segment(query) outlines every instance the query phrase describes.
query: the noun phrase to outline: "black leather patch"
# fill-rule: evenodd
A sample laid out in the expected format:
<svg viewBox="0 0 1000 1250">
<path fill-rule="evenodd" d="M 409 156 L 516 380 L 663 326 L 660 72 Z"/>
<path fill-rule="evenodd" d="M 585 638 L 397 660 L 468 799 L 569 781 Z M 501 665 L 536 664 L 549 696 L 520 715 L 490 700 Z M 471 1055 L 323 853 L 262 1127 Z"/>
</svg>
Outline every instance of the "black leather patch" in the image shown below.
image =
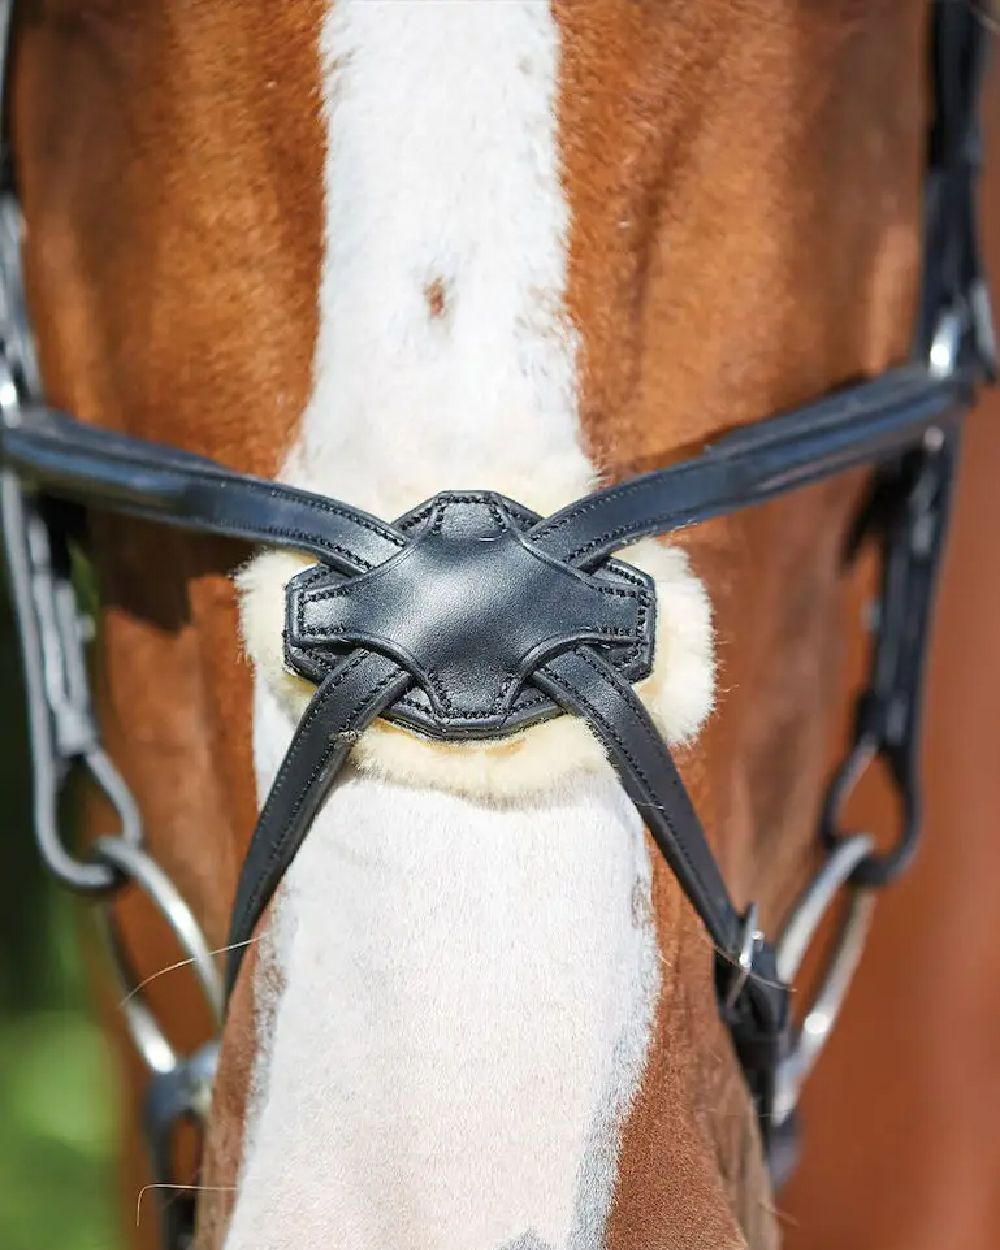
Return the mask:
<svg viewBox="0 0 1000 1250">
<path fill-rule="evenodd" d="M 585 573 L 550 557 L 524 536 L 539 517 L 505 497 L 489 492 L 444 492 L 399 520 L 395 527 L 410 540 L 404 548 L 369 572 L 348 577 L 324 564 L 312 565 L 288 584 L 285 641 L 286 660 L 293 669 L 317 683 L 353 648 L 359 645 L 391 657 L 413 675 L 417 685 L 393 706 L 386 718 L 433 736 L 448 739 L 498 737 L 558 713 L 558 707 L 529 681 L 532 672 L 549 657 L 583 642 L 591 643 L 631 683 L 648 675 L 652 661 L 656 596 L 651 578 L 634 567 L 610 559 L 595 573 Z"/>
</svg>

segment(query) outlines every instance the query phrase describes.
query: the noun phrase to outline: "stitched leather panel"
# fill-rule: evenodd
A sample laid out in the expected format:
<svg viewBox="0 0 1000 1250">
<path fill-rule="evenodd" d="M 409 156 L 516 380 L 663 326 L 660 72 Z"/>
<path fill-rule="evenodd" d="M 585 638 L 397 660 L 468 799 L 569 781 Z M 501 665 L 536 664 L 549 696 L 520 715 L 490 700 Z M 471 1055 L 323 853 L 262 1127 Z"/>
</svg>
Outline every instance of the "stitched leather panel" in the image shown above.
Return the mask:
<svg viewBox="0 0 1000 1250">
<path fill-rule="evenodd" d="M 629 684 L 649 674 L 652 660 L 655 594 L 651 578 L 633 567 L 611 560 L 594 575 L 573 569 L 539 550 L 524 534 L 538 516 L 503 497 L 489 492 L 444 492 L 399 520 L 395 528 L 411 539 L 404 549 L 367 574 L 347 577 L 324 564 L 313 566 L 292 580 L 288 588 L 285 640 L 286 660 L 296 670 L 318 684 L 354 646 L 363 646 L 396 660 L 418 683 L 390 709 L 387 718 L 433 736 L 444 738 L 498 737 L 559 712 L 556 703 L 529 683 L 530 673 L 549 657 L 584 642 L 595 645 Z"/>
</svg>

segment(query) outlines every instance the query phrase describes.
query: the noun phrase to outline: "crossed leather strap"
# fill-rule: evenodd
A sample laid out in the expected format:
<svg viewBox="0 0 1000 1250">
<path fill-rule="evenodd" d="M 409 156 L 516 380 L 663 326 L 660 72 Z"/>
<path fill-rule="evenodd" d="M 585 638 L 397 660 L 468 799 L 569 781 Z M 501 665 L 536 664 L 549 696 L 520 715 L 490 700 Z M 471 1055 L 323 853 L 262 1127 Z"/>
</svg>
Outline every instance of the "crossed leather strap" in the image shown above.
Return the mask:
<svg viewBox="0 0 1000 1250">
<path fill-rule="evenodd" d="M 719 999 L 768 1137 L 771 1088 L 788 1029 L 788 990 L 776 974 L 773 951 L 733 903 L 669 751 L 630 684 L 649 672 L 658 606 L 650 578 L 610 555 L 631 542 L 763 500 L 845 469 L 911 451 L 933 462 L 949 438 L 924 446 L 928 429 L 951 431 L 972 397 L 973 374 L 966 370 L 938 378 L 916 363 L 732 434 L 689 461 L 592 494 L 545 519 L 491 492 L 445 492 L 391 525 L 347 504 L 235 472 L 198 456 L 82 424 L 49 408 L 21 408 L 19 424 L 2 430 L 2 459 L 49 494 L 195 531 L 230 536 L 311 554 L 319 560 L 288 585 L 285 642 L 288 662 L 318 684 L 263 807 L 241 874 L 233 914 L 227 984 L 232 988 L 248 940 L 359 734 L 379 715 L 445 740 L 502 736 L 563 710 L 581 717 L 595 733 L 716 947 Z"/>
<path fill-rule="evenodd" d="M 757 1107 L 762 1137 L 774 1160 L 774 1080 L 789 1038 L 788 988 L 777 975 L 773 948 L 732 900 L 669 751 L 632 688 L 652 664 L 657 602 L 650 578 L 612 555 L 629 544 L 769 499 L 856 466 L 882 464 L 865 529 L 882 539 L 885 565 L 875 676 L 859 718 L 859 744 L 886 754 L 909 798 L 906 835 L 896 852 L 861 863 L 858 878 L 881 884 L 906 860 L 919 822 L 914 760 L 922 672 L 935 573 L 942 546 L 960 419 L 993 364 L 990 326 L 974 231 L 975 103 L 985 38 L 970 7 L 939 2 L 935 7 L 935 118 L 928 185 L 927 272 L 915 361 L 796 410 L 741 428 L 687 461 L 596 492 L 546 518 L 489 491 L 443 492 L 391 525 L 347 504 L 233 471 L 193 454 L 88 426 L 30 401 L 6 413 L 0 459 L 46 495 L 180 527 L 307 553 L 317 560 L 287 586 L 286 662 L 317 684 L 260 815 L 241 874 L 232 919 L 227 988 L 235 982 L 247 942 L 359 734 L 378 716 L 441 740 L 500 737 L 563 711 L 579 716 L 591 727 L 715 945 L 719 1002 Z M 824 832 L 835 842 L 834 816 L 828 810 Z"/>
</svg>

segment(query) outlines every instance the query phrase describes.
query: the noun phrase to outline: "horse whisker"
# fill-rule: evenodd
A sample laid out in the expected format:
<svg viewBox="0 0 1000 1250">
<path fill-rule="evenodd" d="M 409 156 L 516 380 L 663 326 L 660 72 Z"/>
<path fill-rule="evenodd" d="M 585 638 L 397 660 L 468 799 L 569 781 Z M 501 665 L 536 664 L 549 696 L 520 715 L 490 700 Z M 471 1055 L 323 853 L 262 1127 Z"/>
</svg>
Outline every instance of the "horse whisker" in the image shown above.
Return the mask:
<svg viewBox="0 0 1000 1250">
<path fill-rule="evenodd" d="M 166 1189 L 193 1192 L 233 1192 L 238 1188 L 234 1185 L 221 1186 L 190 1184 L 156 1183 L 151 1183 L 143 1186 L 138 1192 L 136 1206 L 136 1227 L 140 1226 L 141 1206 L 144 1195 L 149 1190 Z"/>
<path fill-rule="evenodd" d="M 187 958 L 166 966 L 148 976 L 137 983 L 119 1002 L 119 1008 L 123 1007 L 134 997 L 140 993 L 151 983 L 166 974 L 189 966 L 195 962 L 193 958 Z M 214 956 L 227 953 L 232 950 L 249 946 L 261 940 L 262 935 L 257 935 L 252 938 L 229 944 L 209 951 L 210 955 Z"/>
</svg>

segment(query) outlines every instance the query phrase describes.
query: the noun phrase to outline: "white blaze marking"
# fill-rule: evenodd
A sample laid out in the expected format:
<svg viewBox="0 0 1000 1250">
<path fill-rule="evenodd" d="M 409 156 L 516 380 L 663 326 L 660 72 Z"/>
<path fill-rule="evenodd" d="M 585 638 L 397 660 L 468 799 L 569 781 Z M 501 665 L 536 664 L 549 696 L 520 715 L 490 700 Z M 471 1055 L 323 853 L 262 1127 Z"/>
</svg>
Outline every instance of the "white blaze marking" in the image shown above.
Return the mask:
<svg viewBox="0 0 1000 1250">
<path fill-rule="evenodd" d="M 351 776 L 332 795 L 289 873 L 279 899 L 280 931 L 265 943 L 262 964 L 278 963 L 286 986 L 276 1013 L 264 1001 L 240 1192 L 227 1250 L 309 1250 L 336 1245 L 358 1250 L 486 1250 L 520 1244 L 595 1250 L 603 1244 L 621 1122 L 641 1076 L 658 985 L 658 962 L 649 904 L 649 864 L 639 819 L 614 783 L 596 776 L 536 804 L 481 805 L 458 797 Z M 326 234 L 314 392 L 285 476 L 391 516 L 442 488 L 494 487 L 546 511 L 586 489 L 592 472 L 578 442 L 575 341 L 564 311 L 568 211 L 559 177 L 555 116 L 559 44 L 557 25 L 544 1 L 340 0 L 328 13 L 322 35 L 327 123 Z M 255 738 L 259 791 L 265 793 L 292 728 L 264 681 L 257 679 Z"/>
</svg>

